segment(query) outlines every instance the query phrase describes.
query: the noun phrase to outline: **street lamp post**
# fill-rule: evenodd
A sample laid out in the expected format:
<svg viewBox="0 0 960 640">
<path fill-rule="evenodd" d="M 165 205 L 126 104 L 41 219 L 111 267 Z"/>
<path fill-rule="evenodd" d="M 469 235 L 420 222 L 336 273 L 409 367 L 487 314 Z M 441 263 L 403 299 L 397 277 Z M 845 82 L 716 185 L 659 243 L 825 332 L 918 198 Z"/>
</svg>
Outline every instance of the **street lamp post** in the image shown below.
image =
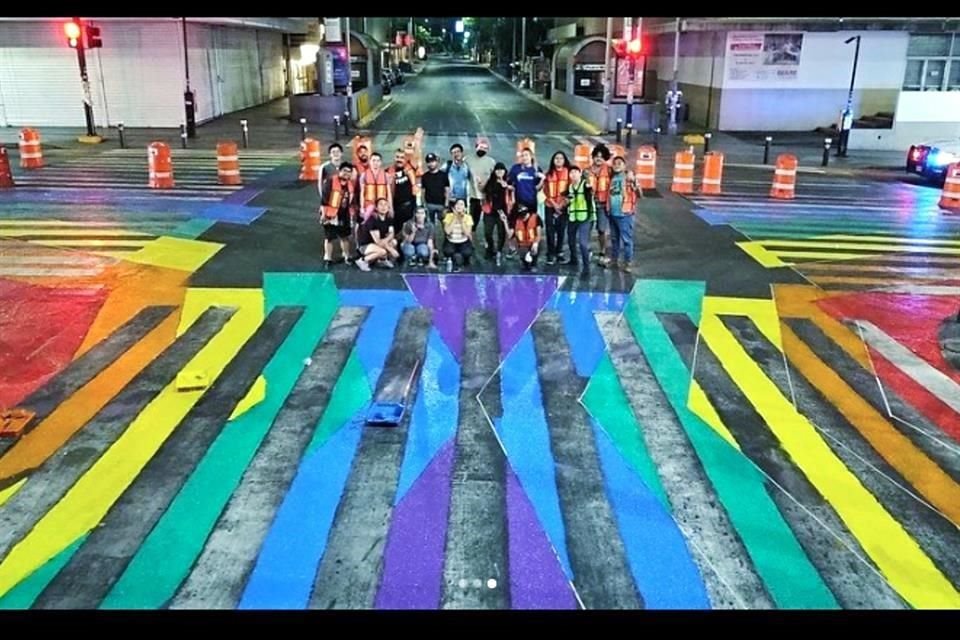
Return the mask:
<svg viewBox="0 0 960 640">
<path fill-rule="evenodd" d="M 841 157 L 846 157 L 847 153 L 850 131 L 852 127 L 853 117 L 852 107 L 856 74 L 858 63 L 861 40 L 861 35 L 856 35 L 845 40 L 845 45 L 856 41 L 850 84 L 846 106 L 841 118 L 840 129 L 840 139 L 838 147 L 837 155 Z"/>
<path fill-rule="evenodd" d="M 677 134 L 677 109 L 679 105 L 680 93 L 678 85 L 678 65 L 680 32 L 681 24 L 679 16 L 675 24 L 674 52 L 673 61 L 673 68 L 671 84 L 671 88 L 667 93 L 667 99 L 669 110 L 668 133 L 672 135 Z"/>
</svg>

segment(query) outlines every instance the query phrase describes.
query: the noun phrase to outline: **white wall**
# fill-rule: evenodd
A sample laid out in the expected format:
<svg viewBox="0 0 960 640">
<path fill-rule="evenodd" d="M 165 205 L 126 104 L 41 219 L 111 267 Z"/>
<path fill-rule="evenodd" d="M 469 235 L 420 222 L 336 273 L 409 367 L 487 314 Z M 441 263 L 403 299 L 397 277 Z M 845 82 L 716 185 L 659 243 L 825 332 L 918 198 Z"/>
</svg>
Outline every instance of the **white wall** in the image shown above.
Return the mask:
<svg viewBox="0 0 960 640">
<path fill-rule="evenodd" d="M 905 69 L 908 32 L 865 32 L 804 33 L 800 62 L 795 78 L 781 80 L 731 79 L 732 56 L 725 57 L 723 91 L 720 110 L 720 128 L 724 130 L 811 130 L 837 121 L 840 112 L 845 106 L 849 87 L 855 44 L 843 44 L 846 39 L 859 33 L 862 37 L 853 104 L 855 116 L 871 114 L 877 93 L 899 91 Z M 866 102 L 866 113 L 862 113 L 859 106 Z"/>
<path fill-rule="evenodd" d="M 894 125 L 891 130 L 854 129 L 851 133 L 849 149 L 892 150 L 906 152 L 911 144 L 950 139 L 956 144 L 960 142 L 960 92 L 928 92 L 906 91 L 900 93 L 897 105 Z"/>
</svg>

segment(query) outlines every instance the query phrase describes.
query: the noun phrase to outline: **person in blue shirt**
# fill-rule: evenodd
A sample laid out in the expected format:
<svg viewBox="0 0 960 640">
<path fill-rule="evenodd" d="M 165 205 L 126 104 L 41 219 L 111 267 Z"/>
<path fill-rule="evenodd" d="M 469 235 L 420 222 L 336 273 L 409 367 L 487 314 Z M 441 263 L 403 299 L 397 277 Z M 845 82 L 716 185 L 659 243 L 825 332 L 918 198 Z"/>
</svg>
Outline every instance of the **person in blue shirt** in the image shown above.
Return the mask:
<svg viewBox="0 0 960 640">
<path fill-rule="evenodd" d="M 463 146 L 456 142 L 450 147 L 451 159 L 443 170 L 447 173 L 449 182 L 448 205 L 452 210 L 453 205 L 459 198 L 468 202 L 471 194 L 471 185 L 474 179 L 469 166 L 464 160 Z"/>
<path fill-rule="evenodd" d="M 524 148 L 520 155 L 520 162 L 514 165 L 509 172 L 507 182 L 513 194 L 514 206 L 508 218 L 508 237 L 511 246 L 507 257 L 512 258 L 516 256 L 516 249 L 513 240 L 514 231 L 519 214 L 520 206 L 536 212 L 538 205 L 537 196 L 543 185 L 545 175 L 536 165 L 532 151 L 528 148 Z"/>
</svg>

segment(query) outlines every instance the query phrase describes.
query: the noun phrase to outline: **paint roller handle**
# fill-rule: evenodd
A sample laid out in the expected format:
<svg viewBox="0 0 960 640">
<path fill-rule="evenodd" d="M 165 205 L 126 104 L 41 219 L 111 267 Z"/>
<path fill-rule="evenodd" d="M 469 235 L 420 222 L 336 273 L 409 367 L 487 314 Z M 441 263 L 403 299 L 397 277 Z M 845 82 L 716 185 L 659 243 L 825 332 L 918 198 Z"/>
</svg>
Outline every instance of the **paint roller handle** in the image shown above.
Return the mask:
<svg viewBox="0 0 960 640">
<path fill-rule="evenodd" d="M 405 404 L 409 395 L 412 384 L 415 376 L 420 364 L 420 358 L 418 358 L 413 369 L 412 370 L 404 391 L 403 400 Z"/>
</svg>

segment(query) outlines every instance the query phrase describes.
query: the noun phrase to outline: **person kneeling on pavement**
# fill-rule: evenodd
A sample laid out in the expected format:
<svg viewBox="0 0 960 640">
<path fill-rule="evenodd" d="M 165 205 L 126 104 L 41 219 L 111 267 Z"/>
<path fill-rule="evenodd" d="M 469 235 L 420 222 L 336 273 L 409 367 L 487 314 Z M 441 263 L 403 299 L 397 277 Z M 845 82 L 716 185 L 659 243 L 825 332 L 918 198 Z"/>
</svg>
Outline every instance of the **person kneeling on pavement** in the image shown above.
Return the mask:
<svg viewBox="0 0 960 640">
<path fill-rule="evenodd" d="M 472 236 L 472 218 L 466 211 L 466 199 L 460 198 L 454 202 L 453 211 L 446 214 L 443 223 L 445 237 L 443 252 L 447 259 L 452 261 L 457 271 L 468 264 L 473 253 Z"/>
<path fill-rule="evenodd" d="M 372 264 L 379 264 L 386 268 L 394 268 L 394 262 L 399 256 L 392 220 L 389 216 L 390 210 L 386 198 L 380 198 L 376 201 L 374 215 L 369 216 L 358 228 L 357 233 L 358 251 L 361 257 L 355 262 L 361 271 L 369 271 Z"/>
<path fill-rule="evenodd" d="M 521 204 L 518 208 L 518 215 L 515 225 L 515 236 L 519 255 L 525 271 L 536 271 L 537 261 L 541 236 L 542 223 L 539 214 Z"/>
<path fill-rule="evenodd" d="M 401 247 L 403 255 L 410 265 L 426 264 L 432 269 L 436 268 L 434 257 L 434 225 L 427 221 L 427 211 L 422 207 L 415 210 L 414 219 L 405 223 L 402 230 L 402 237 L 403 241 Z"/>
</svg>

